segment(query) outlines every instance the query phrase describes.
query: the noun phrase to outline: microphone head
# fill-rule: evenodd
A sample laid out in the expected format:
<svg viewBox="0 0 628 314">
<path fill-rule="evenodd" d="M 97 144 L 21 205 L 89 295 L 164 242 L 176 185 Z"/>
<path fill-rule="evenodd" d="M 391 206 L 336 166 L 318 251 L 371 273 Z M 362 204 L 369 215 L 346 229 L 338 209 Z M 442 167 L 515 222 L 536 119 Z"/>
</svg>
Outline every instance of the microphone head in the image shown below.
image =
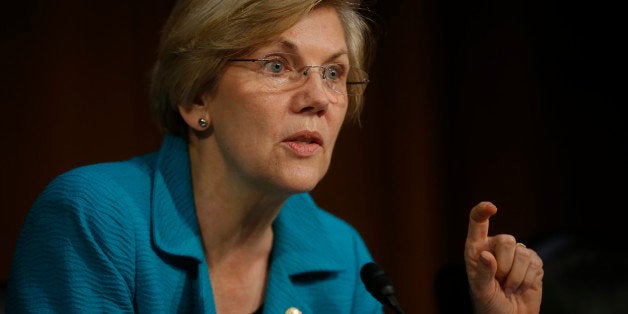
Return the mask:
<svg viewBox="0 0 628 314">
<path fill-rule="evenodd" d="M 379 265 L 373 262 L 370 262 L 363 265 L 360 272 L 361 279 L 364 284 L 367 291 L 383 304 L 394 308 L 397 305 L 392 304 L 391 299 L 395 300 L 394 296 L 395 292 L 392 283 L 392 281 Z"/>
</svg>

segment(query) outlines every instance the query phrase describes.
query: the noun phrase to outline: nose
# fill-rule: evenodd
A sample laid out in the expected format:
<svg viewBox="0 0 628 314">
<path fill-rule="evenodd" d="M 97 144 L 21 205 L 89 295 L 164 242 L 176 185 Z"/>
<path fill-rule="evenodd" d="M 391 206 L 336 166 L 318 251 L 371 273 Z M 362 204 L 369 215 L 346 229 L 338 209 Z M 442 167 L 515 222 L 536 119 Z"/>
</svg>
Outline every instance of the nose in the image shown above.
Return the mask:
<svg viewBox="0 0 628 314">
<path fill-rule="evenodd" d="M 301 87 L 298 99 L 295 103 L 294 112 L 315 114 L 321 116 L 326 112 L 330 103 L 337 101 L 337 96 L 331 94 L 329 89 L 324 81 L 323 74 L 324 68 L 317 66 L 310 66 L 302 73 L 305 81 L 302 87 Z M 318 75 L 312 73 L 312 70 L 317 70 L 322 72 Z"/>
</svg>

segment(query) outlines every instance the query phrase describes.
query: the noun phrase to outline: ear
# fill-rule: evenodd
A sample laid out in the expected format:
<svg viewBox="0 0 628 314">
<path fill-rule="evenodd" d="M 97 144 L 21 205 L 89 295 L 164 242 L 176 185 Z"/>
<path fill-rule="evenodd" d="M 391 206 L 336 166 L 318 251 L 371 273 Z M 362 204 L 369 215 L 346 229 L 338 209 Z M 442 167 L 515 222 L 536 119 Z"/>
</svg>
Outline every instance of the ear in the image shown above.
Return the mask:
<svg viewBox="0 0 628 314">
<path fill-rule="evenodd" d="M 194 100 L 192 104 L 188 105 L 178 104 L 178 110 L 181 116 L 188 126 L 192 129 L 196 131 L 201 132 L 207 130 L 211 124 L 211 119 L 209 115 L 208 104 L 210 98 L 206 93 Z M 200 122 L 203 120 L 205 123 Z"/>
</svg>

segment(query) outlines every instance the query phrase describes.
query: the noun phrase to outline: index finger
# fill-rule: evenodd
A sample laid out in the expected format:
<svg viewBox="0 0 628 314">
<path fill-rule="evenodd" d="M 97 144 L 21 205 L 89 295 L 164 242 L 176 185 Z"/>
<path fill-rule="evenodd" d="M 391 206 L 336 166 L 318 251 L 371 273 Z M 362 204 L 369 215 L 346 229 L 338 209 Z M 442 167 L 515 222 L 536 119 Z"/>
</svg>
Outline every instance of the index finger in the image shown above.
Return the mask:
<svg viewBox="0 0 628 314">
<path fill-rule="evenodd" d="M 469 220 L 468 232 L 467 239 L 468 242 L 485 241 L 488 237 L 489 223 L 489 218 L 497 212 L 497 207 L 490 202 L 481 202 L 475 206 L 471 210 Z"/>
</svg>

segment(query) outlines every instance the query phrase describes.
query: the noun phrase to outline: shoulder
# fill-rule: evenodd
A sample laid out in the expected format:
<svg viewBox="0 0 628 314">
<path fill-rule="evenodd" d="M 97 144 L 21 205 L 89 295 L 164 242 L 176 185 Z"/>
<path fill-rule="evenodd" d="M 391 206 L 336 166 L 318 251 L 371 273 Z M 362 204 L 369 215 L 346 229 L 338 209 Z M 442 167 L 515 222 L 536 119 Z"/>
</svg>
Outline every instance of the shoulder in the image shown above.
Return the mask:
<svg viewBox="0 0 628 314">
<path fill-rule="evenodd" d="M 149 234 L 151 165 L 153 156 L 147 155 L 126 161 L 96 164 L 73 169 L 58 176 L 45 188 L 31 208 L 22 227 L 13 257 L 8 290 L 17 308 L 77 308 L 85 306 L 111 306 L 101 295 L 108 295 L 122 306 L 130 308 L 123 300 L 131 300 L 134 289 L 136 246 L 138 235 Z M 38 301 L 33 301 L 33 296 L 39 296 Z"/>
<path fill-rule="evenodd" d="M 99 232 L 106 233 L 113 228 L 118 230 L 128 226 L 139 218 L 148 217 L 152 176 L 151 160 L 153 155 L 146 155 L 125 161 L 95 164 L 76 168 L 62 174 L 51 181 L 38 197 L 28 213 L 24 228 L 28 231 L 43 225 L 51 225 L 64 230 L 71 228 L 80 229 L 84 232 Z"/>
<path fill-rule="evenodd" d="M 106 187 L 114 187 L 119 186 L 124 187 L 133 186 L 151 179 L 155 162 L 156 154 L 151 154 L 140 156 L 124 161 L 108 162 L 89 165 L 78 167 L 68 171 L 56 177 L 46 189 L 68 189 L 72 190 L 86 188 L 106 189 Z"/>
<path fill-rule="evenodd" d="M 124 161 L 101 163 L 79 167 L 68 171 L 55 178 L 44 190 L 40 195 L 35 205 L 42 205 L 49 202 L 79 205 L 118 203 L 139 194 L 149 194 L 152 180 L 153 167 L 155 157 L 153 153 Z"/>
</svg>

